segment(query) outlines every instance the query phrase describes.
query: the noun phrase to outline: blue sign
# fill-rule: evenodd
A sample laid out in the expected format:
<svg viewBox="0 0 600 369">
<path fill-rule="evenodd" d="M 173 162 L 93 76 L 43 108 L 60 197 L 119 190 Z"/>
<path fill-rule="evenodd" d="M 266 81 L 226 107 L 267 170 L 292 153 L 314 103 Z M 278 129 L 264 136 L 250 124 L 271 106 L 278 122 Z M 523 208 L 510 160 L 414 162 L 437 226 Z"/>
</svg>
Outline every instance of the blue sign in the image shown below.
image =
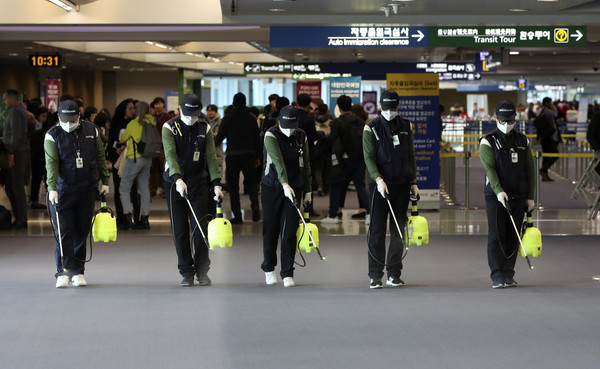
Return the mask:
<svg viewBox="0 0 600 369">
<path fill-rule="evenodd" d="M 337 107 L 337 98 L 342 95 L 346 95 L 351 97 L 353 104 L 361 104 L 361 96 L 360 92 L 361 86 L 361 79 L 360 75 L 355 77 L 334 77 L 330 78 L 330 103 L 329 107 L 330 111 L 334 111 Z M 334 114 L 337 116 L 340 114 Z"/>
<path fill-rule="evenodd" d="M 327 26 L 320 27 L 283 26 L 271 26 L 270 31 L 270 48 L 292 48 L 297 47 L 301 48 L 320 47 L 428 47 L 428 30 L 426 26 Z"/>
<path fill-rule="evenodd" d="M 401 116 L 411 121 L 414 132 L 414 143 L 417 171 L 417 179 L 419 188 L 423 190 L 435 190 L 433 191 L 423 191 L 422 200 L 439 200 L 440 176 L 439 142 L 440 136 L 439 103 L 439 96 L 400 96 L 399 112 Z"/>
</svg>

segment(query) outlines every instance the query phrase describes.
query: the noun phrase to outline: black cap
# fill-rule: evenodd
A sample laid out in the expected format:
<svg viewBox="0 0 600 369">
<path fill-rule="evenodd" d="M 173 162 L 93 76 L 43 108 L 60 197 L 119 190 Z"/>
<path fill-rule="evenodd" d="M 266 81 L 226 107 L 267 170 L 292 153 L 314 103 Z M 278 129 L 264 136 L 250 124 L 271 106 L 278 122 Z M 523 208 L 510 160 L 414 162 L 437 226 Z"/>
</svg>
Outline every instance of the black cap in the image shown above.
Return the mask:
<svg viewBox="0 0 600 369">
<path fill-rule="evenodd" d="M 280 123 L 280 127 L 286 129 L 292 129 L 290 128 L 297 129 L 298 127 L 298 123 L 297 110 L 293 106 L 289 105 L 280 109 L 279 118 Z"/>
<path fill-rule="evenodd" d="M 507 100 L 503 100 L 496 106 L 495 113 L 498 120 L 503 121 L 514 120 L 516 116 L 516 110 L 515 106 L 512 102 Z"/>
<path fill-rule="evenodd" d="M 58 111 L 58 116 L 61 122 L 76 122 L 79 118 L 80 115 L 79 106 L 76 101 L 70 100 L 66 100 L 59 104 Z"/>
<path fill-rule="evenodd" d="M 185 94 L 182 98 L 180 103 L 182 114 L 186 116 L 200 116 L 201 114 L 202 104 L 200 100 L 197 95 L 193 94 Z"/>
<path fill-rule="evenodd" d="M 382 110 L 396 110 L 399 104 L 399 97 L 396 91 L 392 90 L 385 90 L 382 94 L 380 100 L 380 102 Z"/>
</svg>

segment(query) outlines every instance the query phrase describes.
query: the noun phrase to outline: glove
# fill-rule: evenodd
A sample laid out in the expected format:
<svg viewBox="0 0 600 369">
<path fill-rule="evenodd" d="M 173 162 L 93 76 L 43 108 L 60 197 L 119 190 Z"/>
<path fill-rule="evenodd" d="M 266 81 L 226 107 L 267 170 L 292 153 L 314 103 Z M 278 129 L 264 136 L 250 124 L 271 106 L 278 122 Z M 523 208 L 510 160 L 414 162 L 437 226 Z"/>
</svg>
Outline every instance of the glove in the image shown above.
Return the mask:
<svg viewBox="0 0 600 369">
<path fill-rule="evenodd" d="M 109 186 L 107 185 L 102 185 L 99 192 L 101 196 L 102 195 L 106 195 L 109 194 Z"/>
<path fill-rule="evenodd" d="M 500 203 L 501 203 L 506 209 L 507 205 L 509 199 L 508 196 L 505 192 L 501 192 L 497 194 L 497 198 Z"/>
<path fill-rule="evenodd" d="M 215 197 L 214 195 L 214 200 L 218 202 L 221 198 L 222 200 L 224 196 L 222 191 L 222 187 L 220 186 L 214 186 L 214 191 Z"/>
<path fill-rule="evenodd" d="M 176 187 L 177 193 L 178 191 L 181 196 L 181 197 L 185 197 L 187 194 L 187 186 L 183 180 L 182 179 L 178 179 L 176 182 Z"/>
<path fill-rule="evenodd" d="M 386 184 L 382 178 L 380 177 L 376 180 L 377 188 L 378 192 L 380 193 L 382 197 L 386 198 L 386 197 L 388 193 L 388 189 Z"/>
<path fill-rule="evenodd" d="M 283 185 L 284 194 L 293 204 L 294 202 L 295 193 L 289 184 L 285 183 Z"/>
<path fill-rule="evenodd" d="M 304 199 L 304 204 L 308 204 L 312 203 L 312 192 L 307 192 L 306 194 L 305 192 Z"/>
<path fill-rule="evenodd" d="M 526 202 L 526 208 L 528 213 L 533 211 L 535 207 L 535 205 L 534 200 L 530 199 L 527 199 Z"/>
<path fill-rule="evenodd" d="M 417 185 L 416 184 L 412 184 L 410 188 L 411 197 L 417 199 L 415 198 L 419 198 L 419 190 Z"/>
<path fill-rule="evenodd" d="M 58 202 L 58 195 L 57 191 L 49 191 L 49 200 L 52 204 L 56 205 Z"/>
</svg>

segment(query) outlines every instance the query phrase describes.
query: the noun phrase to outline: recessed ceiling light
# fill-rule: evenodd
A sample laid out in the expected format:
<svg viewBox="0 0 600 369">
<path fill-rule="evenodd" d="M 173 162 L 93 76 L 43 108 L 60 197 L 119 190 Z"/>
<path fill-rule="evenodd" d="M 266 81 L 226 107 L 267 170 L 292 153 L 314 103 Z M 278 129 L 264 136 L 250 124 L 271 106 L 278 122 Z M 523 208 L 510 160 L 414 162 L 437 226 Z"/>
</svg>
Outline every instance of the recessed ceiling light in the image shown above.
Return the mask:
<svg viewBox="0 0 600 369">
<path fill-rule="evenodd" d="M 512 55 L 518 55 L 521 53 L 518 51 L 510 51 L 509 54 Z"/>
<path fill-rule="evenodd" d="M 105 61 L 106 59 L 107 58 L 100 57 L 95 59 L 98 61 Z"/>
<path fill-rule="evenodd" d="M 558 2 L 561 0 L 536 0 L 539 2 Z"/>
<path fill-rule="evenodd" d="M 17 53 L 9 53 L 9 56 L 16 57 L 14 56 L 19 56 L 19 54 Z"/>
<path fill-rule="evenodd" d="M 530 9 L 515 8 L 511 8 L 513 9 L 509 9 L 509 11 L 514 12 L 528 12 L 529 10 Z"/>
<path fill-rule="evenodd" d="M 276 8 L 273 8 L 269 9 L 269 11 L 274 12 L 285 12 L 286 10 L 287 9 Z"/>
<path fill-rule="evenodd" d="M 116 65 L 111 68 L 115 69 L 120 69 L 121 67 L 117 65 Z"/>
</svg>

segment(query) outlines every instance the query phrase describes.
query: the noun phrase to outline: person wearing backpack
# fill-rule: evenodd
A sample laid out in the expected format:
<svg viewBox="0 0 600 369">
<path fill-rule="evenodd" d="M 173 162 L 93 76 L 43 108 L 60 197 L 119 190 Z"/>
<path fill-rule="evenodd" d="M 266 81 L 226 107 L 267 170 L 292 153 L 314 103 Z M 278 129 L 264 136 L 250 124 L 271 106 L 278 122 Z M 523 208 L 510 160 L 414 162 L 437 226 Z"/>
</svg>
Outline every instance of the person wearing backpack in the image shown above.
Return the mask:
<svg viewBox="0 0 600 369">
<path fill-rule="evenodd" d="M 149 124 L 155 126 L 155 121 L 153 116 L 149 114 L 150 110 L 148 102 L 140 101 L 135 105 L 136 117 L 128 123 L 124 133 L 121 136 L 121 142 L 127 144 L 127 152 L 124 170 L 122 175 L 119 189 L 121 202 L 123 207 L 123 221 L 120 229 L 126 230 L 130 228 L 139 229 L 150 229 L 148 220 L 150 208 L 150 196 L 149 183 L 150 169 L 152 165 L 152 159 L 151 155 L 143 155 L 139 151 L 146 153 L 151 151 L 148 144 L 141 145 L 144 124 Z M 131 196 L 130 192 L 134 182 L 137 178 L 137 186 L 140 197 L 141 216 L 139 223 L 133 224 L 131 215 L 132 209 Z"/>
</svg>

